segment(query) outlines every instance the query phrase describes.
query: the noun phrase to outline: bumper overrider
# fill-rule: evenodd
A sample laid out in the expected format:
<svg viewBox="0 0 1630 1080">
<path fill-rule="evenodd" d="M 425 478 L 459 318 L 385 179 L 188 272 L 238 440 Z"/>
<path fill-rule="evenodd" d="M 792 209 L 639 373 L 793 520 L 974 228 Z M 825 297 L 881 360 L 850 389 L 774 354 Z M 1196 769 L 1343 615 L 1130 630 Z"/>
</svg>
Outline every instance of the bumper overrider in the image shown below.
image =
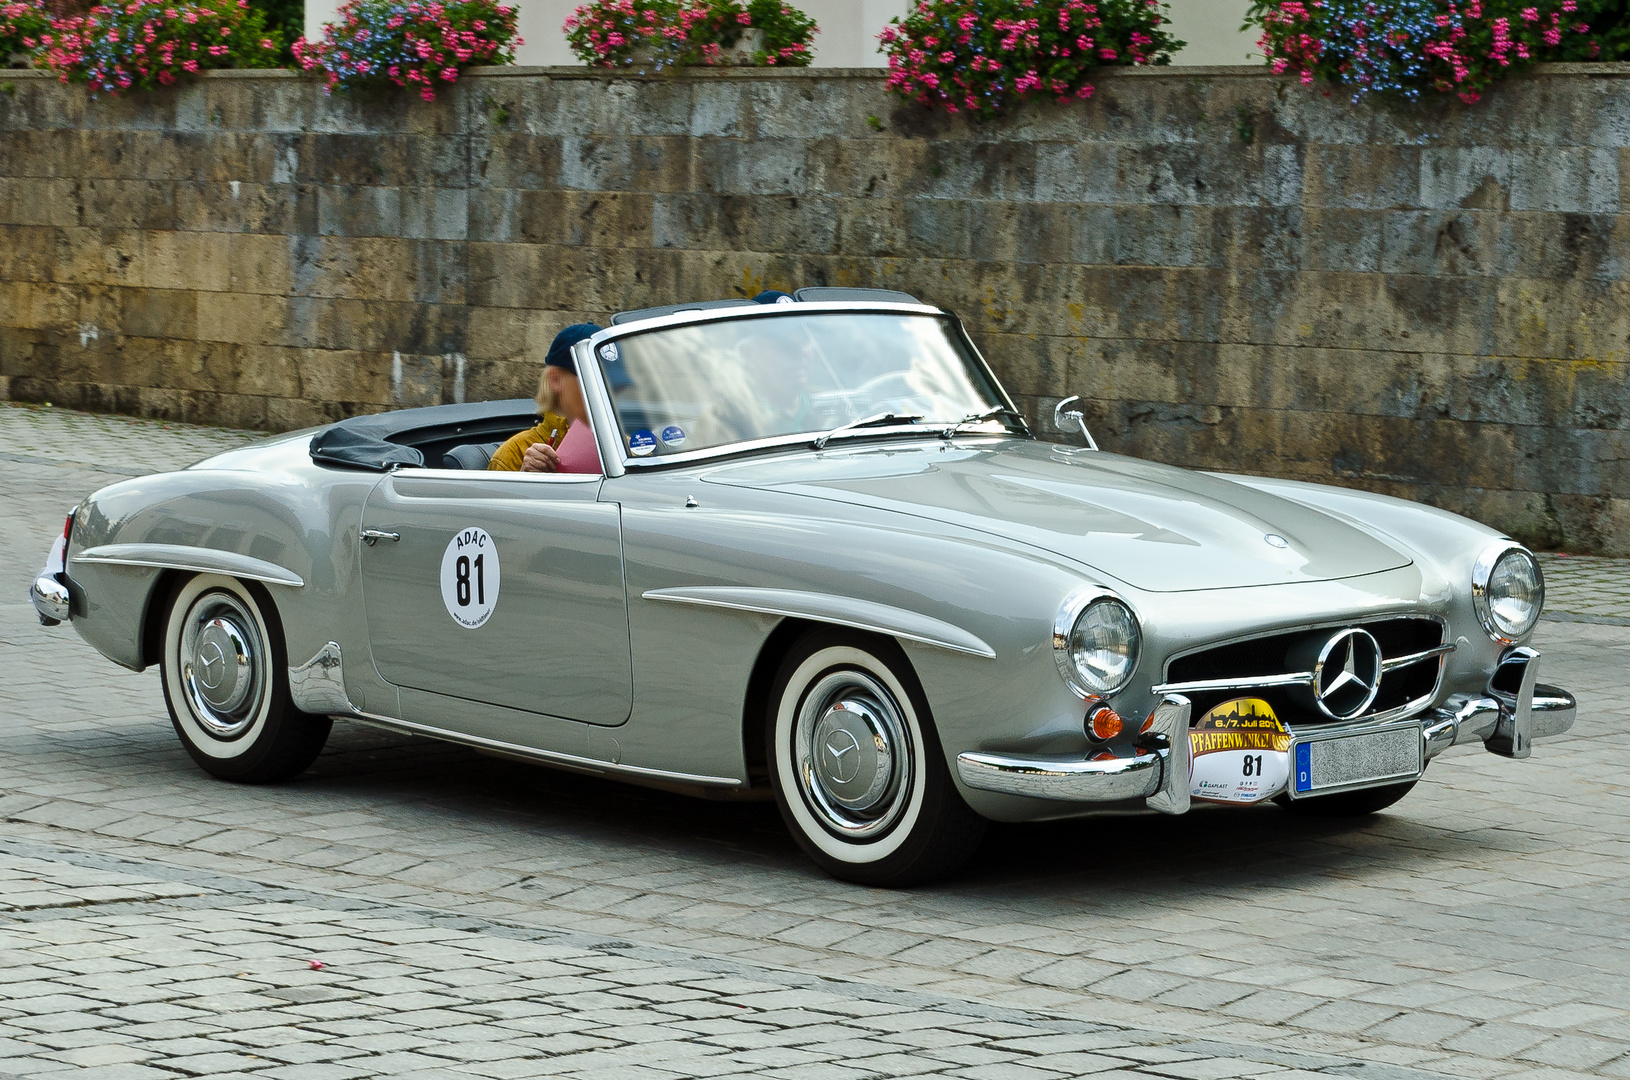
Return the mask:
<svg viewBox="0 0 1630 1080">
<path fill-rule="evenodd" d="M 1190 702 L 1181 695 L 1169 694 L 1157 706 L 1131 757 L 1096 760 L 1070 756 L 1029 756 L 969 751 L 957 755 L 958 776 L 969 788 L 1056 801 L 1106 803 L 1145 799 L 1148 808 L 1171 814 L 1185 813 L 1190 807 Z M 1504 654 L 1483 694 L 1458 694 L 1413 718 L 1421 733 L 1422 764 L 1451 746 L 1481 742 L 1488 751 L 1511 758 L 1528 758 L 1533 740 L 1562 734 L 1571 729 L 1578 709 L 1574 696 L 1564 690 L 1537 682 L 1540 654 L 1529 647 L 1514 647 Z M 1342 734 L 1363 734 L 1368 726 L 1361 721 L 1342 725 Z M 1398 720 L 1376 727 L 1397 728 Z"/>
<path fill-rule="evenodd" d="M 54 626 L 71 619 L 71 599 L 66 577 L 66 537 L 58 537 L 54 543 L 45 566 L 36 577 L 29 589 L 29 597 L 39 616 L 41 623 L 46 626 Z"/>
</svg>

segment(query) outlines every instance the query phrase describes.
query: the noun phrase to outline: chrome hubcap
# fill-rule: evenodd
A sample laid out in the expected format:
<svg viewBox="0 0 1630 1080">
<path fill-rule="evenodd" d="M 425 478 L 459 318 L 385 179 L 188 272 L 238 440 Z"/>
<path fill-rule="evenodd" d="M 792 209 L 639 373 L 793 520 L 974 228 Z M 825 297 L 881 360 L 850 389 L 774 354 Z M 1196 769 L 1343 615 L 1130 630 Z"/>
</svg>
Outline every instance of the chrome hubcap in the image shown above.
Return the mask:
<svg viewBox="0 0 1630 1080">
<path fill-rule="evenodd" d="M 201 597 L 188 612 L 179 645 L 182 684 L 191 711 L 207 734 L 224 741 L 241 737 L 252 724 L 264 694 L 267 654 L 254 620 L 240 600 L 230 594 L 215 592 Z"/>
<path fill-rule="evenodd" d="M 899 817 L 907 799 L 914 762 L 903 716 L 893 696 L 880 683 L 858 671 L 831 672 L 816 682 L 802 702 L 797 719 L 794 748 L 798 779 L 806 802 L 827 827 L 849 838 L 869 837 L 887 830 Z"/>
</svg>

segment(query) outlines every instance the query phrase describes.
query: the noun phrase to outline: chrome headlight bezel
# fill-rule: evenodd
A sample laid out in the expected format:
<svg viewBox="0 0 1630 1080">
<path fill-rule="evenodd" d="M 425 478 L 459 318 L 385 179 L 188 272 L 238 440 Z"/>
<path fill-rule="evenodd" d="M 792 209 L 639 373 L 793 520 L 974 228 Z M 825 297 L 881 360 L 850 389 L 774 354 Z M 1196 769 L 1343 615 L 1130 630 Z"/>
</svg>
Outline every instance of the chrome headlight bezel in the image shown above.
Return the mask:
<svg viewBox="0 0 1630 1080">
<path fill-rule="evenodd" d="M 1501 540 L 1485 547 L 1474 564 L 1472 574 L 1472 593 L 1473 607 L 1484 630 L 1493 641 L 1505 645 L 1516 643 L 1531 634 L 1543 610 L 1545 591 L 1543 571 L 1535 557 L 1525 546 L 1510 540 Z M 1538 586 L 1538 594 L 1532 616 L 1525 625 L 1518 628 L 1508 628 L 1502 624 L 1495 611 L 1496 597 L 1491 596 L 1491 586 L 1498 568 L 1508 558 L 1525 559 L 1531 567 Z"/>
<path fill-rule="evenodd" d="M 1122 597 L 1110 590 L 1095 586 L 1078 590 L 1070 595 L 1058 609 L 1053 628 L 1053 646 L 1055 662 L 1064 681 L 1076 695 L 1084 699 L 1091 697 L 1107 698 L 1125 689 L 1136 675 L 1141 659 L 1143 635 L 1141 621 L 1136 612 Z M 1070 643 L 1078 624 L 1094 606 L 1101 603 L 1115 604 L 1126 613 L 1132 632 L 1130 642 L 1131 662 L 1117 683 L 1104 682 L 1081 670 L 1075 662 Z"/>
</svg>

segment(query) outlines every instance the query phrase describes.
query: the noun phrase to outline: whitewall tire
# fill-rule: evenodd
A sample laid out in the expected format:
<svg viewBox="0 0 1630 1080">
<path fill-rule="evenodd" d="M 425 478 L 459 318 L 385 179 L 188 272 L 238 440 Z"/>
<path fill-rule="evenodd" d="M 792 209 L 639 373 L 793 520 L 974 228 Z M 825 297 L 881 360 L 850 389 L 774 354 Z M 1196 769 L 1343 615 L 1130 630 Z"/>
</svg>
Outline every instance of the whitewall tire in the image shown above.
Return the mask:
<svg viewBox="0 0 1630 1080">
<path fill-rule="evenodd" d="M 893 641 L 822 629 L 800 641 L 783 661 L 769 697 L 766 737 L 773 793 L 790 831 L 810 857 L 834 877 L 865 884 L 905 887 L 950 873 L 970 857 L 985 824 L 960 797 L 953 784 L 923 695 L 905 656 Z"/>
<path fill-rule="evenodd" d="M 331 728 L 331 720 L 302 713 L 291 705 L 287 687 L 287 665 L 281 631 L 268 598 L 245 583 L 220 575 L 198 575 L 183 582 L 169 605 L 162 638 L 161 673 L 166 702 L 175 729 L 193 760 L 213 776 L 238 782 L 263 783 L 287 779 L 307 768 L 320 752 Z"/>
</svg>

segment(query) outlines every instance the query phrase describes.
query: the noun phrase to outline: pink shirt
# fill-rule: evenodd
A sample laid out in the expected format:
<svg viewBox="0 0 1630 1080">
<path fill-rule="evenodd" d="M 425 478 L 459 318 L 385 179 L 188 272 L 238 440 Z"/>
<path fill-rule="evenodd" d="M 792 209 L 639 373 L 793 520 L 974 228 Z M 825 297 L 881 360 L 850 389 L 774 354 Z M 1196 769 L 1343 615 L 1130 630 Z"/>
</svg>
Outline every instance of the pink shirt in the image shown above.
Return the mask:
<svg viewBox="0 0 1630 1080">
<path fill-rule="evenodd" d="M 601 474 L 603 470 L 595 441 L 589 424 L 585 422 L 574 422 L 569 428 L 557 448 L 560 461 L 560 472 L 567 473 Z"/>
</svg>

